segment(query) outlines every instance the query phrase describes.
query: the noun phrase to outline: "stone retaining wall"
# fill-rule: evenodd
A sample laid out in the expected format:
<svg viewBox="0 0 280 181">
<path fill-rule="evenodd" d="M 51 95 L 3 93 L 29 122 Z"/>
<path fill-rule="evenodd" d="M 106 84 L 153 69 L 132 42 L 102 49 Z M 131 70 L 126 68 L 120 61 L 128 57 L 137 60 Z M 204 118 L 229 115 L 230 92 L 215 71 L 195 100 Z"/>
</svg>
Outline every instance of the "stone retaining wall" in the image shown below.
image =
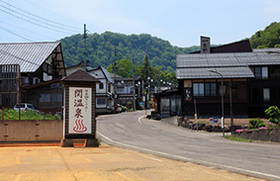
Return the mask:
<svg viewBox="0 0 280 181">
<path fill-rule="evenodd" d="M 234 134 L 235 136 L 239 136 L 246 139 L 256 140 L 265 141 L 280 142 L 280 128 L 273 128 L 275 129 L 270 129 L 256 130 L 252 130 L 242 131 L 240 134 L 236 132 Z"/>
</svg>

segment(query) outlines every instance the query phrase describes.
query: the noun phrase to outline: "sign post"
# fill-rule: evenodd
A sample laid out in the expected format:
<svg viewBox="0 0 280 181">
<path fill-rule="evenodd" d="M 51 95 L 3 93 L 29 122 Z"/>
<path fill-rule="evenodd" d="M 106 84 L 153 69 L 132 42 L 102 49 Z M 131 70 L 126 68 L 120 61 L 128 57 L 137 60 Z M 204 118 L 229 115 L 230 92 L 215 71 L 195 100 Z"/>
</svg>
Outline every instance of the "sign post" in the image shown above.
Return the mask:
<svg viewBox="0 0 280 181">
<path fill-rule="evenodd" d="M 86 146 L 96 147 L 98 146 L 98 142 L 96 138 L 96 130 L 95 107 L 95 103 L 96 83 L 100 81 L 85 72 L 81 70 L 79 70 L 62 79 L 64 86 L 64 108 L 63 131 L 63 138 L 61 141 L 61 147 L 73 147 L 73 139 L 86 139 Z"/>
</svg>

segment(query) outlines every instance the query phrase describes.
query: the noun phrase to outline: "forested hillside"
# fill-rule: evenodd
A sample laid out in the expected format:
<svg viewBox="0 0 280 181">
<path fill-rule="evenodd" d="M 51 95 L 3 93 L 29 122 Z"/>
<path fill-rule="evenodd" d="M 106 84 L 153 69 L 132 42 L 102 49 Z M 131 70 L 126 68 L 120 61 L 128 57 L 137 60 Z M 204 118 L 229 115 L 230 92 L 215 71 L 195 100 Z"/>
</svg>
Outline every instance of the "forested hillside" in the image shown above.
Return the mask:
<svg viewBox="0 0 280 181">
<path fill-rule="evenodd" d="M 100 65 L 106 67 L 113 63 L 115 59 L 115 48 L 116 50 L 116 60 L 125 59 L 134 60 L 136 65 L 140 65 L 143 63 L 145 55 L 148 54 L 151 66 L 156 67 L 160 67 L 161 70 L 166 70 L 169 72 L 174 72 L 176 68 L 176 54 L 183 54 L 199 50 L 199 47 L 195 46 L 188 48 L 180 48 L 172 45 L 167 41 L 152 36 L 148 34 L 133 35 L 127 35 L 116 33 L 106 32 L 102 34 L 93 33 L 95 34 L 88 34 L 87 42 L 86 47 L 87 45 L 88 60 L 90 60 L 90 64 L 92 67 L 96 67 Z M 83 59 L 84 53 L 84 42 L 82 34 L 77 34 L 72 36 L 64 38 L 60 40 L 62 44 L 63 52 L 64 59 L 67 66 L 78 64 Z"/>
<path fill-rule="evenodd" d="M 280 48 L 280 23 L 274 22 L 273 22 L 263 30 L 257 31 L 250 39 L 250 41 L 252 48 Z"/>
</svg>

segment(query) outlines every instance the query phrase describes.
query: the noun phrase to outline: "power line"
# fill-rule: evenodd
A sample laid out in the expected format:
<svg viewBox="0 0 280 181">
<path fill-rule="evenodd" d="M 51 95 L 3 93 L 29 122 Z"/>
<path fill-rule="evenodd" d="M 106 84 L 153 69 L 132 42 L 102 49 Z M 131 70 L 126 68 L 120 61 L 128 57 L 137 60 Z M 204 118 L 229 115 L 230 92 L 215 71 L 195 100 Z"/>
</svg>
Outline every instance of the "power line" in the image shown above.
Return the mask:
<svg viewBox="0 0 280 181">
<path fill-rule="evenodd" d="M 13 14 L 2 9 L 0 9 L 0 11 L 4 12 L 5 13 L 15 17 L 22 20 L 37 26 L 47 29 L 61 33 L 65 34 L 64 33 L 68 34 L 68 32 L 63 31 L 52 28 L 51 28 L 47 26 L 42 25 L 35 22 L 33 22 L 29 20 L 23 18 Z"/>
<path fill-rule="evenodd" d="M 67 25 L 53 21 L 39 16 L 31 13 L 22 9 L 21 9 L 6 2 L 2 0 L 0 0 L 3 3 L 11 7 L 13 7 L 13 8 L 25 13 L 29 15 L 45 21 L 46 22 L 51 25 L 51 23 L 57 25 L 59 25 L 59 28 L 67 29 L 72 31 L 73 30 L 77 30 L 81 28 L 79 28 Z M 31 19 L 33 19 L 32 17 Z"/>
<path fill-rule="evenodd" d="M 25 29 L 15 25 L 4 22 L 0 20 L 0 23 L 5 24 L 9 26 L 13 27 L 22 31 L 24 31 L 30 34 L 34 35 L 34 34 L 38 32 L 33 32 L 28 30 L 30 29 Z M 43 34 L 39 36 L 44 36 L 46 38 L 51 39 L 51 37 L 50 36 L 46 36 L 46 34 Z"/>
<path fill-rule="evenodd" d="M 12 32 L 9 30 L 1 26 L 0 25 L 0 29 L 1 29 L 16 36 L 28 41 L 33 41 L 22 36 Z"/>
</svg>

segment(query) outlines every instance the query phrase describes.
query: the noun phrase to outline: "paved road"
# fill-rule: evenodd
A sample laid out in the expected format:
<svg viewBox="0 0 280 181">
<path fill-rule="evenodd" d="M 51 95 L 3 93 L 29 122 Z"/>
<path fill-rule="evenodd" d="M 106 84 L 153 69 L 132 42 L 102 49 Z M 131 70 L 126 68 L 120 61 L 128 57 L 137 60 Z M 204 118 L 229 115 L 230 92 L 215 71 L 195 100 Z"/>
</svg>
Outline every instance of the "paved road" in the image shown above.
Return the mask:
<svg viewBox="0 0 280 181">
<path fill-rule="evenodd" d="M 144 118 L 145 111 L 138 112 L 125 113 L 114 115 L 101 116 L 97 118 L 98 129 L 98 133 L 102 140 L 108 143 L 145 152 L 179 160 L 192 162 L 214 167 L 221 168 L 240 173 L 254 176 L 271 180 L 280 180 L 280 144 L 272 144 L 250 143 L 237 142 L 223 139 L 219 136 L 207 133 L 200 133 L 179 127 L 173 126 L 157 121 L 149 120 Z"/>
</svg>

